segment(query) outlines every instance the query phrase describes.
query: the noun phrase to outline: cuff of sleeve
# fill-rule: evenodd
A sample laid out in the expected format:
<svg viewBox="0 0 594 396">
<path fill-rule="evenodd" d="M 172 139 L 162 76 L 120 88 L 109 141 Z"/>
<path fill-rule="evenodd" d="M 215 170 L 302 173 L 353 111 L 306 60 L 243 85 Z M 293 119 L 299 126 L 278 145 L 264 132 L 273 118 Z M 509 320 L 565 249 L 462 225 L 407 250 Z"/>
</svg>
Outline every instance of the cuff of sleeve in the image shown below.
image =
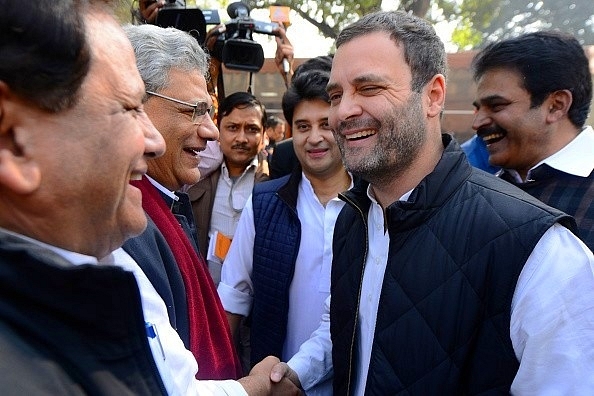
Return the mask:
<svg viewBox="0 0 594 396">
<path fill-rule="evenodd" d="M 307 375 L 311 369 L 307 359 L 302 359 L 297 356 L 300 354 L 296 354 L 293 358 L 290 359 L 287 363 L 290 368 L 294 370 L 298 377 L 301 384 L 301 388 L 306 391 L 312 387 L 317 384 L 319 379 L 315 376 Z"/>
<path fill-rule="evenodd" d="M 215 396 L 249 396 L 243 387 L 239 382 L 232 380 L 224 380 L 220 381 L 201 381 L 202 388 L 198 390 L 198 394 L 207 394 Z"/>
<path fill-rule="evenodd" d="M 244 316 L 248 316 L 252 307 L 253 297 L 246 293 L 241 292 L 221 282 L 218 286 L 217 291 L 221 300 L 224 310 L 233 314 L 236 314 Z"/>
</svg>

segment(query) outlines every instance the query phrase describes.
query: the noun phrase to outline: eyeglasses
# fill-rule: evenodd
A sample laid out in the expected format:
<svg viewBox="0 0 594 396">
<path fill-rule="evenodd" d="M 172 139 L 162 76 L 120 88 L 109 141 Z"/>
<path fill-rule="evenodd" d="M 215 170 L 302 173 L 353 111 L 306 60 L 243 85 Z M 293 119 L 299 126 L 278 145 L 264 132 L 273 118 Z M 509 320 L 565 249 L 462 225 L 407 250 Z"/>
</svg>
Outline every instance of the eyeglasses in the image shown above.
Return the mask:
<svg viewBox="0 0 594 396">
<path fill-rule="evenodd" d="M 193 111 L 191 119 L 192 123 L 198 125 L 202 123 L 202 117 L 208 114 L 212 118 L 214 114 L 214 109 L 212 105 L 208 106 L 207 102 L 203 102 L 201 101 L 194 104 L 173 98 L 151 91 L 146 91 L 147 94 L 151 95 L 183 105 L 188 106 L 193 108 Z"/>
</svg>

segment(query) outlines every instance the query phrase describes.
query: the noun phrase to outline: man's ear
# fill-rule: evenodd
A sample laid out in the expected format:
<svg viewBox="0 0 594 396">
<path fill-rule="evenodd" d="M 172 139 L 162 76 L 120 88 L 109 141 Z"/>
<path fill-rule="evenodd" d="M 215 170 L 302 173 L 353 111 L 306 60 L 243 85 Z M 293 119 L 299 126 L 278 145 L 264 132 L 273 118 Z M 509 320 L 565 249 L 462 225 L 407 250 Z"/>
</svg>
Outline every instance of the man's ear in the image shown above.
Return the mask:
<svg viewBox="0 0 594 396">
<path fill-rule="evenodd" d="M 572 93 L 568 90 L 559 90 L 550 94 L 545 100 L 543 104 L 548 109 L 547 118 L 548 123 L 554 123 L 567 116 L 573 100 Z"/>
<path fill-rule="evenodd" d="M 29 114 L 23 101 L 18 99 L 4 82 L 0 80 L 0 185 L 19 194 L 29 194 L 39 187 L 41 179 L 41 170 L 37 162 L 30 157 L 26 145 L 26 137 L 30 132 L 22 122 Z"/>
<path fill-rule="evenodd" d="M 430 118 L 440 116 L 442 112 L 444 106 L 446 89 L 445 81 L 445 77 L 440 74 L 436 74 L 425 87 L 425 91 L 427 107 L 427 116 Z"/>
</svg>

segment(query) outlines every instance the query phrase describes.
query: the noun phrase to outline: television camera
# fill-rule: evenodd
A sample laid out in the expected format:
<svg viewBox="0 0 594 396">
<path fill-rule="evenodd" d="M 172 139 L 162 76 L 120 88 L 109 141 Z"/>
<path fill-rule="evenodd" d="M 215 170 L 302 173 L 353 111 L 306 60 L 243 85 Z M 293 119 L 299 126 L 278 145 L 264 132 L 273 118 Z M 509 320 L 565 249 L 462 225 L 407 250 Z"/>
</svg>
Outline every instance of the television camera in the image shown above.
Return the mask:
<svg viewBox="0 0 594 396">
<path fill-rule="evenodd" d="M 262 46 L 253 39 L 253 34 L 257 33 L 269 35 L 276 35 L 275 29 L 279 26 L 276 22 L 269 22 L 257 21 L 250 17 L 250 10 L 247 5 L 241 2 L 233 2 L 227 8 L 227 13 L 233 19 L 227 22 L 217 38 L 212 55 L 223 63 L 227 68 L 232 69 L 253 72 L 258 72 L 264 64 L 264 54 Z"/>
</svg>

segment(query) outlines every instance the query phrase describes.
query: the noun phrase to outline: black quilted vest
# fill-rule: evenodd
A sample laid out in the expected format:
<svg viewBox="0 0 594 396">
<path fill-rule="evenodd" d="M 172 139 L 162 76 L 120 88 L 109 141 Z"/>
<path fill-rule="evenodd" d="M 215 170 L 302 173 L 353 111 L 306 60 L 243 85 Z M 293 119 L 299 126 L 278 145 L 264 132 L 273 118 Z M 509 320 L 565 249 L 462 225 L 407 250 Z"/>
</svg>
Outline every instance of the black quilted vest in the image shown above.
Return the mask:
<svg viewBox="0 0 594 396">
<path fill-rule="evenodd" d="M 515 185 L 548 205 L 556 208 L 574 217 L 578 226 L 578 235 L 590 249 L 594 251 L 594 172 L 587 177 L 581 177 L 563 172 L 543 164 L 532 171 L 531 180 L 524 183 L 516 183 L 514 178 L 505 171 L 501 174 L 501 178 Z"/>
<path fill-rule="evenodd" d="M 301 237 L 301 227 L 296 208 L 299 183 L 301 179 L 301 168 L 299 167 L 289 176 L 256 184 L 252 196 L 255 232 L 252 283 L 253 281 L 254 296 L 251 317 L 251 362 L 252 366 L 267 356 L 272 355 L 281 358 L 285 339 L 289 306 L 289 288 L 292 280 Z"/>
<path fill-rule="evenodd" d="M 138 286 L 133 273 L 111 265 L 74 265 L 46 248 L 0 231 L 0 393 L 4 395 L 138 395 L 168 395 L 149 346 Z"/>
<path fill-rule="evenodd" d="M 443 135 L 445 150 L 435 170 L 416 187 L 408 202 L 396 202 L 385 211 L 390 239 L 387 268 L 381 288 L 378 312 L 365 395 L 446 395 L 507 394 L 519 366 L 509 337 L 510 307 L 518 276 L 533 248 L 545 231 L 557 221 L 574 230 L 575 224 L 572 218 L 544 204 L 506 182 L 470 166 L 456 142 L 449 135 Z M 367 186 L 362 184 L 342 197 L 347 202 L 337 221 L 334 236 L 334 257 L 332 269 L 331 332 L 333 346 L 334 396 L 352 394 L 358 359 L 356 327 L 360 285 L 367 252 L 367 215 L 370 204 L 366 194 Z"/>
</svg>

